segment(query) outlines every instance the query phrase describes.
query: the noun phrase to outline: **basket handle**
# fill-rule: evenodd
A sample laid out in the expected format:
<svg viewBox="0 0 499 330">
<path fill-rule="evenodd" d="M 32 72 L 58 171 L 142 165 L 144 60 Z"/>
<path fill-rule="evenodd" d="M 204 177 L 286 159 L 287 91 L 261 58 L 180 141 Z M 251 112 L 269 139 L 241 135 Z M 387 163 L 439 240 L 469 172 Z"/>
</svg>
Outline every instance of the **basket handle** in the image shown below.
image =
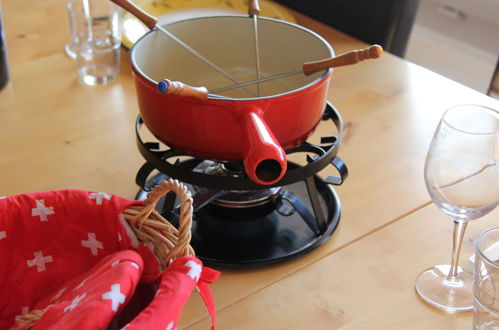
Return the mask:
<svg viewBox="0 0 499 330">
<path fill-rule="evenodd" d="M 144 201 L 144 205 L 137 211 L 129 209 L 124 212 L 125 217 L 129 222 L 134 232 L 141 241 L 148 241 L 153 243 L 162 263 L 162 267 L 165 269 L 172 260 L 182 256 L 195 256 L 195 252 L 190 245 L 192 223 L 193 203 L 191 194 L 187 187 L 177 180 L 169 179 L 168 181 L 164 181 L 152 188 Z M 159 214 L 155 208 L 160 199 L 171 191 L 175 193 L 178 197 L 180 201 L 180 207 L 179 226 L 178 230 Z"/>
</svg>

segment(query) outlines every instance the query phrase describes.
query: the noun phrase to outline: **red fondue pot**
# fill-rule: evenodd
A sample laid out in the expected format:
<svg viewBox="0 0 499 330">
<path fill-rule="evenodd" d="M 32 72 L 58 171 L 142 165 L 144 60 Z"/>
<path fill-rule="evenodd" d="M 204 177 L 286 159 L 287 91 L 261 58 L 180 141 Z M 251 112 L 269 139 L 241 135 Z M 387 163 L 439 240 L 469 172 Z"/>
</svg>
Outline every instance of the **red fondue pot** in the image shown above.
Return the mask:
<svg viewBox="0 0 499 330">
<path fill-rule="evenodd" d="M 159 31 L 153 30 L 136 42 L 131 51 L 131 58 L 141 116 L 148 129 L 162 142 L 174 149 L 199 158 L 227 161 L 244 161 L 245 173 L 258 184 L 272 184 L 280 180 L 285 173 L 287 163 L 285 151 L 302 144 L 313 131 L 321 119 L 326 102 L 331 69 L 308 76 L 301 74 L 260 83 L 260 95 L 257 95 L 257 86 L 253 85 L 226 91 L 218 95 L 210 94 L 206 100 L 161 94 L 157 89 L 158 82 L 165 78 L 179 81 L 192 86 L 205 86 L 211 91 L 234 83 Z M 218 66 L 240 83 L 256 79 L 254 42 L 252 21 L 246 16 L 222 16 L 191 19 L 164 26 L 167 30 Z M 322 38 L 313 32 L 295 24 L 267 18 L 258 18 L 261 78 L 295 70 L 305 62 L 320 60 L 334 56 L 331 46 Z"/>
</svg>

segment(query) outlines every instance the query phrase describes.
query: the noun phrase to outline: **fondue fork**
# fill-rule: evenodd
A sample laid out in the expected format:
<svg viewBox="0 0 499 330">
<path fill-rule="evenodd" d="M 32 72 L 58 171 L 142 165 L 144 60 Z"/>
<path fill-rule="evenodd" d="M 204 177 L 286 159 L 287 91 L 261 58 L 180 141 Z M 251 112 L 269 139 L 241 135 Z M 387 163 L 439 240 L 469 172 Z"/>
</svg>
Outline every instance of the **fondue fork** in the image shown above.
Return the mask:
<svg viewBox="0 0 499 330">
<path fill-rule="evenodd" d="M 211 93 L 216 93 L 237 88 L 239 88 L 272 80 L 286 77 L 302 73 L 308 76 L 315 73 L 326 69 L 331 68 L 355 64 L 366 59 L 374 59 L 379 57 L 383 52 L 382 46 L 377 45 L 372 45 L 368 47 L 360 50 L 355 50 L 324 60 L 304 63 L 301 69 L 296 70 L 263 78 L 251 81 L 236 84 L 208 91 Z"/>
<path fill-rule="evenodd" d="M 151 30 L 155 28 L 173 40 L 192 54 L 207 64 L 212 68 L 233 82 L 233 83 L 238 84 L 237 80 L 230 75 L 218 66 L 209 60 L 191 47 L 187 44 L 165 29 L 156 23 L 158 22 L 157 18 L 149 14 L 143 10 L 135 4 L 129 0 L 110 0 L 114 3 L 121 7 L 127 11 L 132 14 L 143 23 Z M 246 88 L 243 88 L 254 96 L 256 96 L 254 92 Z"/>
<path fill-rule="evenodd" d="M 255 44 L 256 69 L 256 80 L 260 80 L 260 57 L 259 46 L 258 23 L 258 16 L 260 11 L 259 4 L 259 0 L 249 0 L 249 10 L 248 12 L 250 17 L 252 17 L 253 21 L 254 40 Z M 260 83 L 257 83 L 257 94 L 259 97 L 261 93 L 260 88 L 261 88 Z"/>
<path fill-rule="evenodd" d="M 219 92 L 242 87 L 249 85 L 302 73 L 308 75 L 330 68 L 351 65 L 367 59 L 374 59 L 380 57 L 383 52 L 382 46 L 376 45 L 372 45 L 366 48 L 358 50 L 354 50 L 328 59 L 312 62 L 308 62 L 303 64 L 301 69 L 260 79 L 208 91 L 206 87 L 193 87 L 178 81 L 172 81 L 164 79 L 157 84 L 158 91 L 163 94 L 173 96 L 185 96 L 195 98 L 199 100 L 206 100 L 209 96 L 216 98 L 224 98 L 223 96 L 212 94 Z"/>
</svg>

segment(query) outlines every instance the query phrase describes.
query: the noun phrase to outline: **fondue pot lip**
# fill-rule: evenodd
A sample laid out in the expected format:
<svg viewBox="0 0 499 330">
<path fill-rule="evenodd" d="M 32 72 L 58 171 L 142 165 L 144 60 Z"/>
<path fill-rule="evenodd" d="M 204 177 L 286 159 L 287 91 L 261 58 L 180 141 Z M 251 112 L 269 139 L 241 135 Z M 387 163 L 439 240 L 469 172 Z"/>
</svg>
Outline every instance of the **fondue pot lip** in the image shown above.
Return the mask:
<svg viewBox="0 0 499 330">
<path fill-rule="evenodd" d="M 208 99 L 234 101 L 241 101 L 256 100 L 269 99 L 295 93 L 307 89 L 312 86 L 327 78 L 334 69 L 330 68 L 325 70 L 324 74 L 307 84 L 298 88 L 282 93 L 264 96 L 245 98 L 235 98 L 214 94 L 208 94 Z M 130 51 L 130 58 L 133 70 L 149 82 L 155 86 L 159 83 L 144 73 L 136 63 L 134 55 L 136 48 L 139 47 L 140 43 L 154 33 L 162 33 L 154 29 L 148 32 L 138 39 L 132 47 Z M 295 28 L 306 32 L 312 35 L 322 42 L 328 50 L 331 58 L 335 56 L 333 48 L 322 36 L 300 25 L 278 19 L 267 17 L 258 17 L 258 20 L 262 20 L 271 21 L 291 26 Z M 185 19 L 162 25 L 165 28 L 169 26 L 188 21 L 223 18 L 232 18 L 249 19 L 248 15 L 220 15 L 218 16 L 197 17 Z"/>
</svg>

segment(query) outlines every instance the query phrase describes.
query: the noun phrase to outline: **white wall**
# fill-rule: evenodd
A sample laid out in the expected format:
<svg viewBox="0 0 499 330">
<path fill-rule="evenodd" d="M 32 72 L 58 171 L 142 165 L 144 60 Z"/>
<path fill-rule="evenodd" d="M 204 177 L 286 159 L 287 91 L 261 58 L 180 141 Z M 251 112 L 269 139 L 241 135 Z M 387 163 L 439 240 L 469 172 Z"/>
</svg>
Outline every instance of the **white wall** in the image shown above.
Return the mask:
<svg viewBox="0 0 499 330">
<path fill-rule="evenodd" d="M 499 58 L 499 0 L 422 0 L 410 38 L 406 53 L 405 58 L 415 63 L 462 83 L 483 93 L 487 93 L 491 85 Z"/>
</svg>

